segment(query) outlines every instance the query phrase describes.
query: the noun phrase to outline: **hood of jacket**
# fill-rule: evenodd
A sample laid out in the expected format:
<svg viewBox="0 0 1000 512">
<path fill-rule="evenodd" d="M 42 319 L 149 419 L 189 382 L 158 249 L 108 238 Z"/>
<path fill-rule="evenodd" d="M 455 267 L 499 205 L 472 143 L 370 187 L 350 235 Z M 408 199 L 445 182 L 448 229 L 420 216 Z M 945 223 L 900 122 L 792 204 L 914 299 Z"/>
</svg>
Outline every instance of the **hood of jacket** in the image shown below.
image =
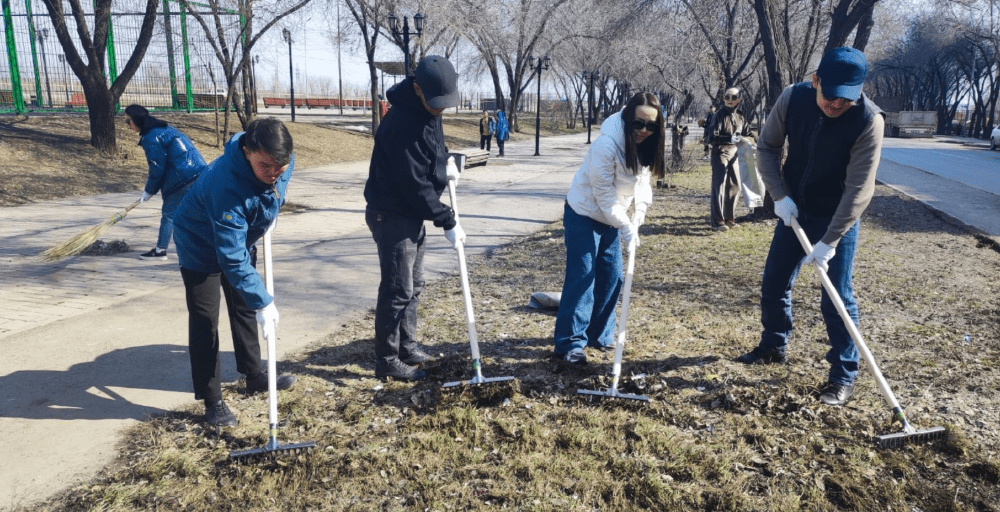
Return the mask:
<svg viewBox="0 0 1000 512">
<path fill-rule="evenodd" d="M 618 112 L 614 113 L 603 121 L 600 128 L 601 136 L 606 136 L 610 137 L 616 147 L 621 148 L 622 155 L 624 155 L 625 138 L 624 129 L 624 122 L 622 118 L 624 108 Z"/>
</svg>

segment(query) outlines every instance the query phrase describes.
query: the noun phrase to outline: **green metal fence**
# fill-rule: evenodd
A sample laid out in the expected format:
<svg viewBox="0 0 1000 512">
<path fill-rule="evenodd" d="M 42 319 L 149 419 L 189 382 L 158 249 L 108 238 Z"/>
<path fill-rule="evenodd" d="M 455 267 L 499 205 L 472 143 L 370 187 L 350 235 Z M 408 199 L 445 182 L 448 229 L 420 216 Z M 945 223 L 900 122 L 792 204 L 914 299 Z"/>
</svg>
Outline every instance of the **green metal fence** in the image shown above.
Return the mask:
<svg viewBox="0 0 1000 512">
<path fill-rule="evenodd" d="M 200 24 L 183 8 L 184 0 L 162 0 L 150 44 L 138 69 L 120 99 L 120 105 L 141 104 L 151 109 L 195 111 L 221 108 L 225 98 L 225 75 Z M 64 51 L 56 36 L 47 10 L 40 0 L 2 0 L 4 32 L 1 42 L 7 59 L 0 58 L 0 113 L 84 111 L 87 107 L 82 87 L 65 60 Z M 138 38 L 145 5 L 142 0 L 116 0 L 109 30 L 105 73 L 111 82 L 117 78 L 119 62 L 123 66 L 131 54 Z M 227 42 L 237 41 L 244 20 L 237 12 L 227 10 L 221 15 Z M 199 14 L 214 28 L 207 5 L 191 2 Z M 77 35 L 76 20 L 68 14 L 65 21 L 70 34 Z M 93 31 L 93 11 L 86 14 L 88 30 Z M 76 41 L 78 53 L 83 50 Z M 71 12 L 67 3 L 64 12 Z"/>
</svg>

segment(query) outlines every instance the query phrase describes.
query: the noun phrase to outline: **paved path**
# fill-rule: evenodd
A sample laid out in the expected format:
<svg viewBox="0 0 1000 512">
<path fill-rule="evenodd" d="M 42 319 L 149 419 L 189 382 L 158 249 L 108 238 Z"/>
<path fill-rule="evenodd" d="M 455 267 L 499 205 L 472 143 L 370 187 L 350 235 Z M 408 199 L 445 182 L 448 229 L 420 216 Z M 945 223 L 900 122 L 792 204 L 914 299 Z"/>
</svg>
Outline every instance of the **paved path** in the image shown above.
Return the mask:
<svg viewBox="0 0 1000 512">
<path fill-rule="evenodd" d="M 118 430 L 138 420 L 194 401 L 189 381 L 184 292 L 173 254 L 168 262 L 139 261 L 136 252 L 104 257 L 82 256 L 51 264 L 37 256 L 41 251 L 100 222 L 136 199 L 137 192 L 76 198 L 4 209 L 0 248 L 0 391 L 0 427 L 7 441 L 0 444 L 0 510 L 30 503 L 93 475 L 114 457 Z M 289 201 L 306 209 L 281 215 L 274 237 L 276 303 L 282 316 L 278 356 L 299 350 L 333 332 L 348 316 L 374 306 L 379 274 L 376 249 L 364 221 L 363 185 L 367 177 L 367 161 L 295 171 L 289 190 Z M 586 133 L 541 140 L 541 157 L 534 157 L 534 141 L 508 144 L 505 159 L 493 157 L 487 166 L 467 169 L 458 185 L 460 212 L 470 255 L 513 240 L 561 218 L 564 196 L 586 149 Z M 106 241 L 124 239 L 136 250 L 146 251 L 156 240 L 160 201 L 156 198 L 136 209 L 101 238 Z M 429 243 L 425 265 L 430 280 L 437 275 L 457 272 L 457 260 L 441 230 L 428 225 Z M 223 374 L 227 382 L 238 378 L 231 355 L 223 354 Z M 226 320 L 220 326 L 223 351 L 233 350 Z"/>
<path fill-rule="evenodd" d="M 186 346 L 186 309 L 176 260 L 152 263 L 136 259 L 137 252 L 108 257 L 79 257 L 48 264 L 37 253 L 101 221 L 135 200 L 137 192 L 78 198 L 0 209 L 0 350 L 0 426 L 6 437 L 0 448 L 0 510 L 17 509 L 92 476 L 113 458 L 119 429 L 152 415 L 192 402 Z M 375 247 L 364 224 L 362 189 L 368 171 L 366 162 L 297 170 L 289 188 L 289 201 L 305 208 L 301 213 L 282 214 L 275 236 L 276 301 L 282 316 L 279 355 L 297 351 L 333 332 L 345 318 L 374 305 L 379 272 Z M 471 255 L 508 242 L 561 218 L 564 194 L 586 150 L 585 134 L 542 139 L 541 157 L 533 157 L 534 141 L 507 145 L 507 157 L 467 171 L 459 184 L 460 209 Z M 986 219 L 972 215 L 979 205 L 997 209 L 997 196 L 884 158 L 879 179 L 984 232 L 993 232 L 999 215 Z M 159 216 L 158 197 L 134 211 L 101 239 L 125 241 L 143 252 L 155 241 Z M 458 263 L 439 229 L 429 228 L 428 272 L 456 273 Z M 231 356 L 222 354 L 225 379 L 238 378 Z M 220 326 L 224 352 L 232 350 L 225 320 Z"/>
</svg>

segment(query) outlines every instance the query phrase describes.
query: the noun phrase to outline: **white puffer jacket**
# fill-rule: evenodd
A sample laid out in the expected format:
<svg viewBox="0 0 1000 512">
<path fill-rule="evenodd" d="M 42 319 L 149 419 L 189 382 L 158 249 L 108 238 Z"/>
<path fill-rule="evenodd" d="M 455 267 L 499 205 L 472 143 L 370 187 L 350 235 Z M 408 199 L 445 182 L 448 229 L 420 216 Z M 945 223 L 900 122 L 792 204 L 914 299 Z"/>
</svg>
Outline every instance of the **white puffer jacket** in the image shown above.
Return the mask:
<svg viewBox="0 0 1000 512">
<path fill-rule="evenodd" d="M 650 183 L 651 174 L 649 167 L 643 167 L 637 175 L 631 175 L 626 168 L 624 149 L 625 145 L 622 112 L 618 112 L 607 118 L 601 125 L 601 135 L 594 141 L 581 166 L 576 173 L 566 199 L 576 213 L 619 229 L 630 222 L 627 211 L 634 198 L 636 211 L 645 212 L 652 201 L 652 191 Z"/>
</svg>

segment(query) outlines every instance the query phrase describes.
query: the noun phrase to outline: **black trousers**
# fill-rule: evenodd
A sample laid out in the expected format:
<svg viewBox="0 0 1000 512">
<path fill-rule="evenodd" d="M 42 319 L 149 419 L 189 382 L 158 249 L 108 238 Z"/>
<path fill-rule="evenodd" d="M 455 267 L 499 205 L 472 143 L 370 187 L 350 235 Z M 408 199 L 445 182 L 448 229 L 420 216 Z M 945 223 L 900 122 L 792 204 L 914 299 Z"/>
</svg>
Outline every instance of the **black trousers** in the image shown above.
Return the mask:
<svg viewBox="0 0 1000 512">
<path fill-rule="evenodd" d="M 503 139 L 497 138 L 497 140 L 498 152 L 499 156 L 504 156 L 504 145 L 505 141 Z"/>
<path fill-rule="evenodd" d="M 225 297 L 233 339 L 237 368 L 240 373 L 251 376 L 259 374 L 263 369 L 261 359 L 255 311 L 247 305 L 237 290 L 233 289 L 223 273 L 208 274 L 180 268 L 186 291 L 186 299 L 189 316 L 188 326 L 189 352 L 195 398 L 212 404 L 222 399 L 220 374 L 218 326 L 221 288 Z"/>
<path fill-rule="evenodd" d="M 409 357 L 409 351 L 418 346 L 416 341 L 417 315 L 420 294 L 424 286 L 423 262 L 425 250 L 425 230 L 423 220 L 404 217 L 371 209 L 366 209 L 366 222 L 377 245 L 381 274 L 375 316 L 375 358 L 386 360 Z"/>
<path fill-rule="evenodd" d="M 484 149 L 488 151 L 491 150 L 491 145 L 492 135 L 481 135 L 481 139 L 480 146 L 481 150 Z"/>
</svg>

